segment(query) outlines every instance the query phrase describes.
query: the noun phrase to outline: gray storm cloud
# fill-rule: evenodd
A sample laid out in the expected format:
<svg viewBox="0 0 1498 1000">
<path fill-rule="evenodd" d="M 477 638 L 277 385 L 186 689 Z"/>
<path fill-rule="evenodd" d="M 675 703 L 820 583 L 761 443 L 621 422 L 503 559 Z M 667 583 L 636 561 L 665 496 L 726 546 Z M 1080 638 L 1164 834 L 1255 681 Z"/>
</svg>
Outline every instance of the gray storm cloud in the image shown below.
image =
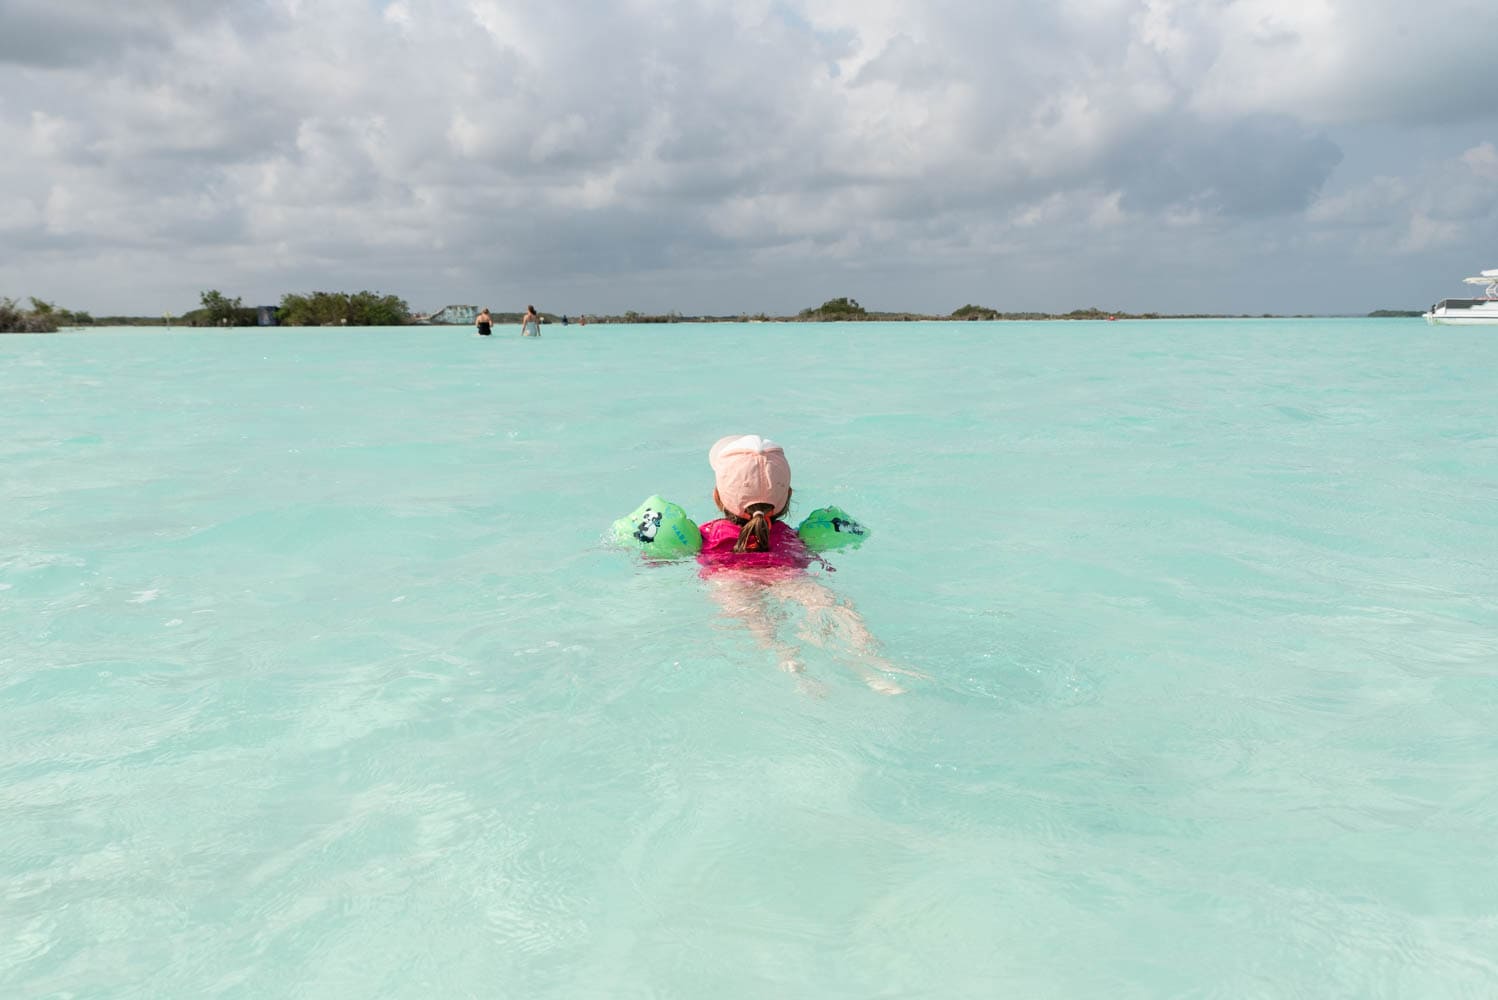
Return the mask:
<svg viewBox="0 0 1498 1000">
<path fill-rule="evenodd" d="M 70 3 L 0 0 L 0 295 L 40 295 L 101 313 L 182 310 L 209 286 L 259 302 L 311 288 L 367 287 L 399 293 L 421 308 L 452 301 L 541 299 L 566 309 L 794 310 L 840 293 L 877 307 L 945 311 L 970 300 L 1015 308 L 1069 308 L 1102 298 L 1118 308 L 1252 311 L 1426 303 L 1469 266 L 1497 266 L 1498 182 L 1492 164 L 1494 62 L 1480 57 L 1481 21 L 1471 3 L 1233 2 L 1107 1 L 1062 5 L 961 2 L 517 3 L 471 0 Z M 1381 300 L 1358 286 L 1373 277 Z"/>
</svg>

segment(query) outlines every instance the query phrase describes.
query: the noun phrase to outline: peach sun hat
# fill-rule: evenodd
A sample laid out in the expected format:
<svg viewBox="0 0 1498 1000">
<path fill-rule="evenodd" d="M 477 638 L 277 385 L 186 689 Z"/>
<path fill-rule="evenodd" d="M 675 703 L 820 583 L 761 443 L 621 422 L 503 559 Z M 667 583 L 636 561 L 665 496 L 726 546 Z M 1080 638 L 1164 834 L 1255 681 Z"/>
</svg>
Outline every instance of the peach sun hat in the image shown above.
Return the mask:
<svg viewBox="0 0 1498 1000">
<path fill-rule="evenodd" d="M 783 513 L 789 500 L 791 477 L 789 465 L 781 445 L 757 435 L 730 435 L 717 441 L 709 451 L 709 462 L 715 474 L 717 492 L 724 508 L 731 514 L 747 518 L 747 507 L 757 503 L 771 503 L 775 513 Z"/>
</svg>

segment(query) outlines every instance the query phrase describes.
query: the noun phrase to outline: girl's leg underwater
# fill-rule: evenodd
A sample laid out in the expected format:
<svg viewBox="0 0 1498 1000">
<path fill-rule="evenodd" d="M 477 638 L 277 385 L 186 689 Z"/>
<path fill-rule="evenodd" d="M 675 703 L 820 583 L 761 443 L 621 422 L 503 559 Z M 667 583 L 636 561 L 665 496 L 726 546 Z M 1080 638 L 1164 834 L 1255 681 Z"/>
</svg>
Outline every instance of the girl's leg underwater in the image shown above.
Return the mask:
<svg viewBox="0 0 1498 1000">
<path fill-rule="evenodd" d="M 800 651 L 779 636 L 785 615 L 769 605 L 771 597 L 778 603 L 794 603 L 803 609 L 805 617 L 801 637 L 823 648 L 832 648 L 834 636 L 841 636 L 852 658 L 848 664 L 851 670 L 873 690 L 886 694 L 902 694 L 906 689 L 881 674 L 898 674 L 927 680 L 930 676 L 892 664 L 880 653 L 879 644 L 854 607 L 819 582 L 804 576 L 767 580 L 722 573 L 712 579 L 710 590 L 727 616 L 743 624 L 763 648 L 773 650 L 783 671 L 800 674 L 804 668 Z"/>
<path fill-rule="evenodd" d="M 760 581 L 721 574 L 712 580 L 710 590 L 725 614 L 743 624 L 760 645 L 773 651 L 782 670 L 791 673 L 801 673 L 804 668 L 799 651 L 781 639 L 766 600 L 766 586 Z"/>
<path fill-rule="evenodd" d="M 848 648 L 856 657 L 849 666 L 872 689 L 888 694 L 904 693 L 903 688 L 876 672 L 898 674 L 929 680 L 926 674 L 896 666 L 882 655 L 878 642 L 854 607 L 818 581 L 809 577 L 796 577 L 774 582 L 772 587 L 780 598 L 798 603 L 805 611 L 804 638 L 826 648 L 835 634 L 842 634 Z"/>
</svg>

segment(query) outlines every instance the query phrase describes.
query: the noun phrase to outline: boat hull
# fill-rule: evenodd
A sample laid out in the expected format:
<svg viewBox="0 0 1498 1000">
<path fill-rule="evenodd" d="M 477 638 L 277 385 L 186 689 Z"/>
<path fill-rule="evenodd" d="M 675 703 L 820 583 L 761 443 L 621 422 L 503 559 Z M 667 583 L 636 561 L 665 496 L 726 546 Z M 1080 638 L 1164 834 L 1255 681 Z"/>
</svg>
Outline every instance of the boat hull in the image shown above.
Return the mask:
<svg viewBox="0 0 1498 1000">
<path fill-rule="evenodd" d="M 1425 313 L 1424 318 L 1429 325 L 1479 326 L 1498 326 L 1498 312 L 1475 315 L 1445 314 Z"/>
</svg>

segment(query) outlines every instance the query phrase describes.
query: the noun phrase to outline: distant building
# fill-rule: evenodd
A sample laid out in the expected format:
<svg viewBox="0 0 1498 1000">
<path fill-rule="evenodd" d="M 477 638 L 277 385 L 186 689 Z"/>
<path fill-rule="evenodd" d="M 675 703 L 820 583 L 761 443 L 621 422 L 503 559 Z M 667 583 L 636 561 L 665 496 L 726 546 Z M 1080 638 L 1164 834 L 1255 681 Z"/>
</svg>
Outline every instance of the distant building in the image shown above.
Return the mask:
<svg viewBox="0 0 1498 1000">
<path fill-rule="evenodd" d="M 277 306 L 256 306 L 257 321 L 257 325 L 262 327 L 277 326 Z"/>
<path fill-rule="evenodd" d="M 447 305 L 441 310 L 431 315 L 428 321 L 433 324 L 470 325 L 474 324 L 479 311 L 478 307 L 470 305 Z"/>
</svg>

